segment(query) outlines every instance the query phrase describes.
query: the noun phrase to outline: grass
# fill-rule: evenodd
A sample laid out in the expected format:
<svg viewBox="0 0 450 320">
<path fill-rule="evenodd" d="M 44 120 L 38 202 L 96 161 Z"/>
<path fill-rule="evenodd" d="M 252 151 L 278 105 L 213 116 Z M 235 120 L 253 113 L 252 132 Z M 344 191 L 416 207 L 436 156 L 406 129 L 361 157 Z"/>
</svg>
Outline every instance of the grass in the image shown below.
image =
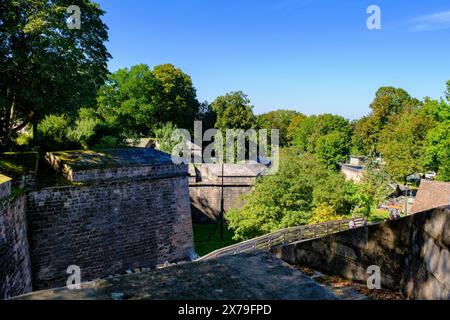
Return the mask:
<svg viewBox="0 0 450 320">
<path fill-rule="evenodd" d="M 220 225 L 212 224 L 194 224 L 193 228 L 194 234 L 194 242 L 196 251 L 199 256 L 203 256 L 214 251 L 234 244 L 238 242 L 232 239 L 234 235 L 233 231 L 229 230 L 225 225 L 224 236 L 223 240 L 220 239 Z"/>
<path fill-rule="evenodd" d="M 9 152 L 0 154 L 0 172 L 10 177 L 15 178 L 19 177 L 23 175 L 34 174 L 36 166 L 36 163 L 38 156 L 36 152 L 32 152 L 16 153 Z"/>
</svg>

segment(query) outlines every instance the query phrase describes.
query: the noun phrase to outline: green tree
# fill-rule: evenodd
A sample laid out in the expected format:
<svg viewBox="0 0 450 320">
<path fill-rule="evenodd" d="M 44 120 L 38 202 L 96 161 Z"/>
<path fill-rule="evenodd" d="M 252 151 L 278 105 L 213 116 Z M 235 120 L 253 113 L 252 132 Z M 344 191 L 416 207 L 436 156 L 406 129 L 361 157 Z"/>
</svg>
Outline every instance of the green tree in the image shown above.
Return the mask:
<svg viewBox="0 0 450 320">
<path fill-rule="evenodd" d="M 402 111 L 416 109 L 419 104 L 418 100 L 413 98 L 403 89 L 391 87 L 380 87 L 376 93 L 373 101 L 370 106 L 372 113 L 368 116 L 363 118 L 355 124 L 355 135 L 354 142 L 359 150 L 366 155 L 378 154 L 378 144 L 381 132 L 390 121 L 391 117 L 402 113 Z"/>
<path fill-rule="evenodd" d="M 424 164 L 425 168 L 438 172 L 437 180 L 446 181 L 450 182 L 450 102 L 450 80 L 447 84 L 447 90 L 445 94 L 447 101 L 443 99 L 437 100 L 433 100 L 426 98 L 424 104 L 422 111 L 435 122 L 434 126 L 428 133 L 425 146 L 424 159 Z"/>
<path fill-rule="evenodd" d="M 287 130 L 287 139 L 290 145 L 292 145 L 297 131 L 298 131 L 302 121 L 309 117 L 306 116 L 306 115 L 299 113 L 293 118 Z"/>
<path fill-rule="evenodd" d="M 268 113 L 260 115 L 257 117 L 261 128 L 269 130 L 274 129 L 280 129 L 280 146 L 282 147 L 287 146 L 291 143 L 290 138 L 288 135 L 288 129 L 292 122 L 299 113 L 295 111 L 289 110 L 275 110 L 277 111 L 272 111 Z"/>
<path fill-rule="evenodd" d="M 176 145 L 180 143 L 182 141 L 175 141 L 172 139 L 172 135 L 175 130 L 177 130 L 177 126 L 172 124 L 171 122 L 166 123 L 166 124 L 155 130 L 155 137 L 159 143 L 160 145 L 160 150 L 172 155 L 172 151 Z"/>
<path fill-rule="evenodd" d="M 293 145 L 298 146 L 302 151 L 306 152 L 317 153 L 317 148 L 320 140 L 320 150 L 324 161 L 328 162 L 332 158 L 340 158 L 340 156 L 347 156 L 350 147 L 352 128 L 347 120 L 339 116 L 327 114 L 316 116 L 311 116 L 301 120 L 295 133 L 294 138 Z M 341 144 L 339 148 L 334 151 L 329 149 L 332 144 L 338 145 Z M 325 139 L 324 137 L 330 134 L 334 134 Z"/>
<path fill-rule="evenodd" d="M 220 130 L 233 129 L 242 129 L 246 130 L 254 127 L 255 123 L 255 117 L 253 113 L 253 106 L 250 105 L 250 101 L 247 95 L 240 91 L 228 93 L 224 96 L 218 97 L 212 104 L 212 110 L 216 113 L 217 117 L 215 128 Z"/>
<path fill-rule="evenodd" d="M 334 132 L 320 137 L 317 141 L 316 151 L 318 156 L 329 169 L 333 170 L 337 170 L 341 163 L 345 162 L 349 153 L 350 149 L 350 137 L 344 133 L 340 132 Z"/>
<path fill-rule="evenodd" d="M 0 145 L 5 148 L 13 134 L 21 130 L 31 122 L 33 124 L 34 140 L 38 138 L 37 125 L 46 115 L 67 113 L 76 114 L 80 106 L 94 106 L 97 89 L 103 84 L 107 74 L 107 61 L 110 57 L 104 44 L 108 40 L 107 27 L 100 19 L 104 13 L 97 4 L 89 0 L 3 0 L 0 4 L 0 80 Z M 68 17 L 67 8 L 71 5 L 77 5 L 81 10 L 81 29 L 68 29 L 67 24 Z"/>
<path fill-rule="evenodd" d="M 373 213 L 376 208 L 384 202 L 393 191 L 390 185 L 392 181 L 382 164 L 377 163 L 372 157 L 366 162 L 366 169 L 362 182 L 354 186 L 356 190 L 351 198 L 354 206 L 355 205 L 354 214 L 361 215 L 368 217 Z"/>
<path fill-rule="evenodd" d="M 144 63 L 133 67 L 119 70 L 110 76 L 108 80 L 99 92 L 98 99 L 100 114 L 106 121 L 117 128 L 121 128 L 127 137 L 134 138 L 148 136 L 153 130 L 162 126 L 169 121 L 181 128 L 191 129 L 198 113 L 200 105 L 196 98 L 196 91 L 192 84 L 191 78 L 180 70 L 169 64 L 157 66 L 152 70 Z"/>
<path fill-rule="evenodd" d="M 192 129 L 196 118 L 199 112 L 200 104 L 197 99 L 196 90 L 193 85 L 191 77 L 186 74 L 180 69 L 176 68 L 171 64 L 165 64 L 154 67 L 153 72 L 159 86 L 160 95 L 158 101 L 157 118 L 162 123 L 171 122 L 180 128 L 187 129 Z"/>
<path fill-rule="evenodd" d="M 434 126 L 434 122 L 427 115 L 420 111 L 410 111 L 408 110 L 397 116 L 391 118 L 391 120 L 380 133 L 380 138 L 378 148 L 386 164 L 386 170 L 394 180 L 404 183 L 407 175 L 417 172 L 424 172 L 423 159 L 428 131 Z"/>
<path fill-rule="evenodd" d="M 151 133 L 153 127 L 158 125 L 162 122 L 159 116 L 160 89 L 156 79 L 149 67 L 143 64 L 139 64 L 128 69 L 121 69 L 110 75 L 105 85 L 99 90 L 98 99 L 98 106 L 100 115 L 104 118 L 106 122 L 117 128 L 120 128 L 126 136 L 132 138 L 145 136 Z"/>
<path fill-rule="evenodd" d="M 226 216 L 230 224 L 230 228 L 234 230 L 237 240 L 243 240 L 278 230 L 282 228 L 307 224 L 313 216 L 314 208 L 326 205 L 333 208 L 333 212 L 341 211 L 343 215 L 348 215 L 352 208 L 347 199 L 351 199 L 351 195 L 347 194 L 350 189 L 346 187 L 346 183 L 342 175 L 329 170 L 312 154 L 301 154 L 295 149 L 282 150 L 280 168 L 278 175 L 261 177 L 251 194 L 244 196 L 245 204 L 242 208 L 231 210 Z"/>
</svg>

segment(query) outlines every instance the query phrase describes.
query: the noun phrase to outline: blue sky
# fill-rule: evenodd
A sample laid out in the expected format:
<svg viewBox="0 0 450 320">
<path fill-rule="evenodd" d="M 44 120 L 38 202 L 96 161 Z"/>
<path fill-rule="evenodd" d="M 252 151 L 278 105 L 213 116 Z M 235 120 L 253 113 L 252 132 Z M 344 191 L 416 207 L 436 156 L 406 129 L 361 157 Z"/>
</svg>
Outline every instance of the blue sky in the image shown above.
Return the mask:
<svg viewBox="0 0 450 320">
<path fill-rule="evenodd" d="M 110 30 L 110 40 L 107 46 L 113 57 L 109 64 L 111 71 L 141 63 L 152 66 L 171 62 L 192 77 L 199 99 L 211 101 L 229 91 L 241 90 L 248 94 L 257 114 L 280 108 L 293 109 L 308 114 L 330 113 L 338 114 L 353 120 L 369 112 L 369 105 L 378 87 L 389 85 L 401 87 L 417 98 L 442 96 L 446 81 L 450 79 L 450 0 L 440 0 L 252 0 L 96 0 L 106 12 L 104 19 Z M 382 30 L 367 30 L 367 7 L 373 3 L 381 8 Z"/>
</svg>

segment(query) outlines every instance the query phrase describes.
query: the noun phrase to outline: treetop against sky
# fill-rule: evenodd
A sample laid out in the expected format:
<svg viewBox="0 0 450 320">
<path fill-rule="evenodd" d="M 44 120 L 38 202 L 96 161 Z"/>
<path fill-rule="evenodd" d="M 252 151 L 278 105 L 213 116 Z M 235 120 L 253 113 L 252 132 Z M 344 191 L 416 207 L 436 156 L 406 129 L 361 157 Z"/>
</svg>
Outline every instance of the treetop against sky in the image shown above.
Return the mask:
<svg viewBox="0 0 450 320">
<path fill-rule="evenodd" d="M 450 3 L 446 0 L 403 0 L 393 1 L 383 0 L 369 1 L 365 0 L 343 1 L 321 0 L 220 0 L 216 1 L 198 0 L 150 0 L 137 0 L 123 1 L 97 0 L 106 13 L 104 20 L 110 30 L 109 50 L 113 57 L 109 64 L 110 71 L 140 63 L 146 63 L 152 66 L 164 63 L 172 63 L 192 76 L 200 100 L 212 101 L 225 92 L 241 90 L 247 93 L 255 106 L 255 113 L 263 113 L 276 108 L 294 108 L 307 114 L 338 113 L 350 119 L 358 118 L 366 113 L 377 89 L 382 86 L 402 87 L 418 99 L 427 96 L 438 99 L 444 90 L 443 84 L 449 79 L 450 67 L 448 60 L 450 29 Z M 381 30 L 368 30 L 367 25 L 369 5 L 377 5 L 381 11 Z"/>
</svg>

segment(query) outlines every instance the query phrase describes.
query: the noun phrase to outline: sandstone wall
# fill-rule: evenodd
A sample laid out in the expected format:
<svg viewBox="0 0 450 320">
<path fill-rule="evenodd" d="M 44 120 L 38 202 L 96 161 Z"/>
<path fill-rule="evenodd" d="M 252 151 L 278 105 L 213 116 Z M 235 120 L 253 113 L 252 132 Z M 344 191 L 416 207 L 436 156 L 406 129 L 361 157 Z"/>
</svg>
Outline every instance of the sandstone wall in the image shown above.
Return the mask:
<svg viewBox="0 0 450 320">
<path fill-rule="evenodd" d="M 188 188 L 187 167 L 184 175 L 151 179 L 147 178 L 119 181 L 106 181 L 92 185 L 50 188 L 30 193 L 26 196 L 31 238 L 30 247 L 32 265 L 33 287 L 37 290 L 65 286 L 67 278 L 66 269 L 71 265 L 78 265 L 81 269 L 82 282 L 140 267 L 152 267 L 166 262 L 188 259 L 189 249 L 193 247 L 193 240 Z"/>
<path fill-rule="evenodd" d="M 221 185 L 194 183 L 190 183 L 189 191 L 191 202 L 191 208 L 193 221 L 196 223 L 202 223 L 215 222 L 219 216 L 221 208 Z M 243 203 L 239 198 L 241 195 L 250 193 L 254 185 L 244 184 L 237 184 L 231 185 L 224 185 L 224 204 L 225 212 L 231 209 L 240 207 Z"/>
<path fill-rule="evenodd" d="M 382 287 L 402 291 L 407 298 L 416 299 L 450 299 L 450 260 L 449 256 L 450 236 L 450 208 L 439 208 L 427 212 L 421 213 L 398 220 L 344 232 L 319 239 L 287 245 L 273 250 L 276 255 L 291 264 L 303 265 L 330 274 L 338 274 L 354 280 L 367 281 L 367 268 L 372 265 L 380 266 L 382 275 L 381 279 Z"/>
<path fill-rule="evenodd" d="M 32 288 L 31 281 L 31 272 L 29 256 L 29 251 L 27 235 L 27 230 L 25 214 L 25 199 L 23 196 L 18 198 L 0 199 L 0 299 L 8 299 L 15 296 L 30 292 Z"/>
</svg>

